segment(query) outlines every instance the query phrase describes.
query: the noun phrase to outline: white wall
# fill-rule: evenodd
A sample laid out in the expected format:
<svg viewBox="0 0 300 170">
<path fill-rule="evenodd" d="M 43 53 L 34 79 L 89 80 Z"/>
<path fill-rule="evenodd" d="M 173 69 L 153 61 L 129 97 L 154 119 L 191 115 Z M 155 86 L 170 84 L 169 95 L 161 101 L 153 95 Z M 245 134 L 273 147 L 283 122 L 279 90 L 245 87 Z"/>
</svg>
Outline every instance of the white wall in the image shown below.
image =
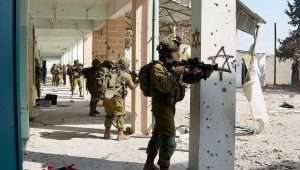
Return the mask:
<svg viewBox="0 0 300 170">
<path fill-rule="evenodd" d="M 285 62 L 280 62 L 278 58 L 277 60 L 277 64 L 276 79 L 276 84 L 279 85 L 287 85 L 291 84 L 291 76 L 292 72 L 291 68 L 292 66 L 292 62 L 293 61 L 289 60 Z M 274 83 L 274 56 L 270 56 L 269 54 L 266 59 L 267 66 L 266 77 L 266 84 L 269 85 L 273 85 Z"/>
<path fill-rule="evenodd" d="M 84 42 L 83 39 L 78 41 L 74 46 L 66 51 L 61 58 L 61 63 L 66 65 L 69 64 L 73 64 L 74 62 L 74 60 L 79 60 L 80 63 L 84 64 L 84 66 L 90 66 L 92 61 L 92 34 L 88 34 L 85 38 Z"/>
<path fill-rule="evenodd" d="M 266 54 L 262 53 L 257 53 L 256 56 L 258 68 L 258 73 L 257 71 L 260 81 L 261 85 L 264 86 L 265 86 L 266 82 L 266 72 L 267 68 L 266 59 Z M 236 62 L 237 60 L 236 69 L 236 86 L 238 87 L 242 87 L 242 74 L 243 60 L 242 60 L 246 52 L 242 51 L 237 51 L 237 55 Z"/>
</svg>

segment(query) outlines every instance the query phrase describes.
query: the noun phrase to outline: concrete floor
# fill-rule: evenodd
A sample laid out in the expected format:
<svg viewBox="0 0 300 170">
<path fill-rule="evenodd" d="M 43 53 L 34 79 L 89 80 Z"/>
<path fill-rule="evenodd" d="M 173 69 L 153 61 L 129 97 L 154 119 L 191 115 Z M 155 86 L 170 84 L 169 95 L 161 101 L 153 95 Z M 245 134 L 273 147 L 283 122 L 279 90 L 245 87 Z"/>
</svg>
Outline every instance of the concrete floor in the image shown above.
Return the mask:
<svg viewBox="0 0 300 170">
<path fill-rule="evenodd" d="M 43 94 L 48 93 L 59 94 L 59 98 L 58 105 L 47 108 L 40 108 L 38 115 L 31 124 L 30 139 L 27 143 L 26 147 L 26 151 L 24 155 L 24 169 L 33 170 L 40 170 L 44 164 L 49 164 L 58 167 L 71 164 L 75 164 L 79 170 L 141 170 L 146 157 L 145 150 L 149 139 L 148 137 L 132 136 L 130 140 L 126 141 L 106 140 L 103 139 L 104 125 L 104 115 L 103 108 L 99 107 L 98 109 L 102 114 L 96 117 L 88 117 L 88 101 L 89 97 L 82 98 L 74 97 L 71 103 L 71 97 L 68 88 L 62 86 L 55 88 L 47 86 L 43 88 Z M 188 155 L 187 149 L 183 152 L 178 152 L 175 154 L 172 169 L 180 170 L 185 169 Z M 112 138 L 117 138 L 114 134 Z"/>
<path fill-rule="evenodd" d="M 47 86 L 43 88 L 43 94 L 48 93 L 52 93 L 59 94 L 59 101 L 57 106 L 53 106 L 49 108 L 41 108 L 38 110 L 39 114 L 31 124 L 30 140 L 27 142 L 26 149 L 24 156 L 24 168 L 27 170 L 41 170 L 43 165 L 48 163 L 57 167 L 74 164 L 77 169 L 82 170 L 141 170 L 146 157 L 145 150 L 149 137 L 133 136 L 127 141 L 103 140 L 104 125 L 103 127 L 104 116 L 103 109 L 99 107 L 102 114 L 94 118 L 88 117 L 88 96 L 84 98 L 74 98 L 72 103 L 70 93 L 67 87 L 62 86 L 55 88 Z M 270 89 L 265 91 L 265 96 L 270 114 L 271 118 L 270 125 L 263 134 L 252 136 L 239 134 L 236 138 L 236 170 L 261 170 L 266 169 L 273 170 L 300 169 L 300 131 L 298 130 L 300 126 L 300 107 L 292 110 L 281 109 L 278 107 L 284 100 L 296 106 L 300 106 L 300 98 L 297 93 L 279 89 L 279 90 Z M 182 128 L 178 130 L 177 138 L 178 148 L 173 158 L 171 170 L 184 170 L 187 168 L 188 156 L 188 134 L 183 133 Z M 237 124 L 246 125 L 250 125 L 248 105 L 240 90 L 237 90 Z M 176 120 L 177 126 L 183 125 L 187 126 L 189 122 L 188 116 L 189 110 L 187 106 L 190 98 L 186 97 L 185 100 L 177 105 L 177 111 Z M 130 101 L 127 105 L 127 111 L 130 107 Z"/>
</svg>

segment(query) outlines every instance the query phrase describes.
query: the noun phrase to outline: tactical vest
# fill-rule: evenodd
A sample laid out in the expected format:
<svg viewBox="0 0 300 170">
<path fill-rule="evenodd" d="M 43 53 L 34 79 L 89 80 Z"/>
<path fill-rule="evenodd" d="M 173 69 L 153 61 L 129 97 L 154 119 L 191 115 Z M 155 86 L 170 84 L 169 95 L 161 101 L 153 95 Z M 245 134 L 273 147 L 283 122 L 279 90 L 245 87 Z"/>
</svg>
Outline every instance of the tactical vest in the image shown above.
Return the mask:
<svg viewBox="0 0 300 170">
<path fill-rule="evenodd" d="M 96 78 L 97 80 L 97 88 L 101 94 L 101 98 L 105 98 L 109 99 L 115 96 L 115 95 L 119 95 L 121 87 L 122 87 L 121 75 L 121 71 L 119 67 L 117 67 L 111 63 L 112 64 L 106 65 L 102 65 L 101 68 L 98 69 Z"/>
<path fill-rule="evenodd" d="M 74 65 L 72 68 L 72 73 L 74 77 L 75 78 L 79 78 L 81 74 L 82 70 L 82 67 L 79 65 Z"/>
<path fill-rule="evenodd" d="M 151 92 L 151 97 L 153 97 L 159 101 L 162 101 L 157 99 L 163 99 L 164 103 L 168 105 L 174 105 L 178 102 L 183 100 L 185 96 L 185 90 L 186 86 L 185 85 L 182 81 L 182 76 L 177 76 L 169 70 L 164 66 L 165 72 L 165 73 L 170 75 L 171 76 L 177 77 L 175 82 L 175 86 L 171 93 L 163 93 L 159 91 L 159 90 L 154 87 L 154 85 L 151 85 L 152 83 L 150 82 Z M 157 64 L 162 64 L 160 63 L 154 63 Z"/>
</svg>

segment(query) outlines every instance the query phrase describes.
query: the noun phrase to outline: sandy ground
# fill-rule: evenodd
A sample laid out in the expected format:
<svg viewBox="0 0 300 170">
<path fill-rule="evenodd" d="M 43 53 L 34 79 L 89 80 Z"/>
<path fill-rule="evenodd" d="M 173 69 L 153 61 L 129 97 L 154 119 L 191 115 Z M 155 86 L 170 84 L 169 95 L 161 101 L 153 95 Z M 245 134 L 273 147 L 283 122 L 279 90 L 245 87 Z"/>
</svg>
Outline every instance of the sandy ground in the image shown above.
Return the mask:
<svg viewBox="0 0 300 170">
<path fill-rule="evenodd" d="M 81 98 L 74 98 L 72 103 L 69 90 L 65 87 L 54 88 L 50 87 L 43 87 L 43 94 L 51 92 L 59 95 L 59 102 L 57 106 L 53 106 L 49 108 L 41 108 L 37 110 L 38 115 L 31 125 L 30 139 L 26 145 L 26 151 L 24 155 L 24 169 L 29 170 L 41 170 L 43 165 L 47 163 L 58 167 L 73 164 L 80 170 L 141 170 L 146 157 L 145 150 L 149 137 L 132 136 L 129 141 L 104 140 L 103 137 L 104 128 L 103 124 L 104 118 L 103 109 L 99 108 L 102 114 L 94 118 L 88 117 L 88 95 L 85 99 Z M 269 89 L 265 91 L 265 95 L 271 120 L 270 124 L 263 134 L 257 135 L 237 134 L 236 141 L 236 170 L 277 170 L 300 169 L 300 97 L 297 93 L 279 89 Z M 178 129 L 178 148 L 172 160 L 172 170 L 183 170 L 187 169 L 188 155 L 188 134 L 184 134 L 185 128 Z M 237 91 L 237 125 L 251 125 L 248 105 L 239 88 Z M 189 99 L 187 96 L 185 100 L 177 105 L 177 111 L 176 120 L 177 126 L 183 125 L 188 126 L 189 122 Z M 289 103 L 295 105 L 296 109 L 283 109 L 278 106 L 285 101 Z M 131 108 L 130 107 L 128 102 L 127 108 Z"/>
</svg>

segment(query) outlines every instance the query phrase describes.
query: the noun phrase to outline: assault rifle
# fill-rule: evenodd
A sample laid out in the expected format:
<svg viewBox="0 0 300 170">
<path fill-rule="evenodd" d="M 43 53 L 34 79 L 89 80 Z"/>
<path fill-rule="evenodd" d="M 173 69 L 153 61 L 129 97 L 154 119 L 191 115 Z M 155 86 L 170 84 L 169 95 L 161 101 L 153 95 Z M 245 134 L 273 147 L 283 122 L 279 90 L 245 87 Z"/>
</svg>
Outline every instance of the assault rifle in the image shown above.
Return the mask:
<svg viewBox="0 0 300 170">
<path fill-rule="evenodd" d="M 179 61 L 172 61 L 172 62 L 168 64 L 167 63 L 168 67 L 173 67 L 184 66 L 186 68 L 188 72 L 194 72 L 192 71 L 196 68 L 206 71 L 215 71 L 231 73 L 233 72 L 229 69 L 231 68 L 221 68 L 217 65 L 219 64 L 206 64 L 203 62 L 199 61 L 199 59 L 197 58 L 190 58 L 190 59 Z"/>
<path fill-rule="evenodd" d="M 131 76 L 134 82 L 136 83 L 140 82 L 139 81 L 138 73 L 134 71 L 128 71 L 128 72 Z"/>
</svg>

